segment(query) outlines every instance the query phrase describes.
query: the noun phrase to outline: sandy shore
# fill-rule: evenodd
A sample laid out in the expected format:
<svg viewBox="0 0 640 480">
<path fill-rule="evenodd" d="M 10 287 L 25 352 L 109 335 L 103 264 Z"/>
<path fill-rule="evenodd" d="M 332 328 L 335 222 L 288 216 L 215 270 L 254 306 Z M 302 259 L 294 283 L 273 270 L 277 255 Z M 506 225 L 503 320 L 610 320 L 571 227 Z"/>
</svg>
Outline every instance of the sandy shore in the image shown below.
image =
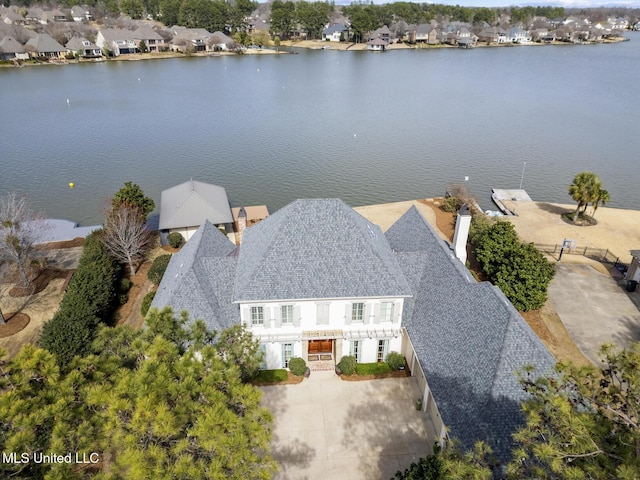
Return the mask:
<svg viewBox="0 0 640 480">
<path fill-rule="evenodd" d="M 640 211 L 601 207 L 596 211 L 595 218 L 598 223 L 592 226 L 576 226 L 566 222 L 561 217 L 562 213 L 575 211 L 576 206 L 569 204 L 555 204 L 543 202 L 517 202 L 505 201 L 507 208 L 514 209 L 518 216 L 514 217 L 504 217 L 514 224 L 519 236 L 523 241 L 541 244 L 562 244 L 563 239 L 576 240 L 578 249 L 588 247 L 603 249 L 607 249 L 624 263 L 629 263 L 631 259 L 630 250 L 640 249 Z M 592 212 L 590 207 L 586 213 Z"/>
</svg>

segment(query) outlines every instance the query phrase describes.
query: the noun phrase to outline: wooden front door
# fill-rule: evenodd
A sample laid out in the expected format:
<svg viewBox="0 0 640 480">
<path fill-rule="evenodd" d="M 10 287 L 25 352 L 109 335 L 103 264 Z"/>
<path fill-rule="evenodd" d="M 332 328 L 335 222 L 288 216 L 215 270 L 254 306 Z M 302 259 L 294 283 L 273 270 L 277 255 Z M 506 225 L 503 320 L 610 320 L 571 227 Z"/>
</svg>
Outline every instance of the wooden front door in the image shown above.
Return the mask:
<svg viewBox="0 0 640 480">
<path fill-rule="evenodd" d="M 310 361 L 319 360 L 332 360 L 333 344 L 333 340 L 329 339 L 330 340 L 309 340 L 308 347 L 308 358 Z"/>
</svg>

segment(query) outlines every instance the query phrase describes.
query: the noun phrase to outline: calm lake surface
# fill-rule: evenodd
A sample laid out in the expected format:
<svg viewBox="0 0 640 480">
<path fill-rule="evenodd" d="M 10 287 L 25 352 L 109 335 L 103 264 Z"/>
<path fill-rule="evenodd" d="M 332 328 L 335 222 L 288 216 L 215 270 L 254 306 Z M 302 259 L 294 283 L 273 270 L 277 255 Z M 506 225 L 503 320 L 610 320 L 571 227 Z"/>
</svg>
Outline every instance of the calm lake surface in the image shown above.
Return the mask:
<svg viewBox="0 0 640 480">
<path fill-rule="evenodd" d="M 456 49 L 374 52 L 302 51 L 297 55 L 278 55 L 190 58 L 12 69 L 0 69 L 0 92 L 3 117 L 0 127 L 0 195 L 12 190 L 26 194 L 33 205 L 51 217 L 72 219 L 83 224 L 102 223 L 101 211 L 106 198 L 131 179 L 159 203 L 160 191 L 192 178 L 225 186 L 232 205 L 266 204 L 272 212 L 299 197 L 339 197 L 354 206 L 442 195 L 450 182 L 466 182 L 484 208 L 494 208 L 489 198 L 491 188 L 518 188 L 525 161 L 524 187 L 534 200 L 571 203 L 566 190 L 576 172 L 589 169 L 600 175 L 615 207 L 640 209 L 640 33 L 627 33 L 631 41 L 613 45 Z"/>
</svg>

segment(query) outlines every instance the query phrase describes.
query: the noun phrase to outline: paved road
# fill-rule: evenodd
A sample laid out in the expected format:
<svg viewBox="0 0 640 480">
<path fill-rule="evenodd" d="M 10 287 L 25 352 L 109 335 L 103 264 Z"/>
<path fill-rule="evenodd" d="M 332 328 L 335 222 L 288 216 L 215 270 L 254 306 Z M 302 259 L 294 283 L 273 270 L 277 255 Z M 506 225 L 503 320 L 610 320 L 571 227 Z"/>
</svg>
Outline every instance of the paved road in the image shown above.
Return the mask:
<svg viewBox="0 0 640 480">
<path fill-rule="evenodd" d="M 625 290 L 610 276 L 602 274 L 588 264 L 570 264 L 558 263 L 556 275 L 549 288 L 549 298 L 574 341 L 583 354 L 597 365 L 601 365 L 598 352 L 602 343 L 613 343 L 622 347 L 628 346 L 631 342 L 640 340 L 640 312 Z"/>
</svg>

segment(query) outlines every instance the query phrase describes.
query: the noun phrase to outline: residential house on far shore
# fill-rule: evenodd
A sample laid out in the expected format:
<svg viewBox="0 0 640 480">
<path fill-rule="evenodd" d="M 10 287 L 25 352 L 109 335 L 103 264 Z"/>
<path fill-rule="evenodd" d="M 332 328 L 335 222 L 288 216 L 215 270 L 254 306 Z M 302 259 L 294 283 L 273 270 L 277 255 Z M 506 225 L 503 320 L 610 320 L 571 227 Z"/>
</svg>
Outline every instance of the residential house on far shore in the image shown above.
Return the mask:
<svg viewBox="0 0 640 480">
<path fill-rule="evenodd" d="M 140 48 L 142 41 L 149 52 L 158 52 L 163 50 L 166 48 L 164 38 L 155 30 L 149 26 L 145 25 L 133 31 L 132 36 L 139 50 L 143 50 Z"/>
<path fill-rule="evenodd" d="M 151 306 L 157 308 L 172 307 L 175 312 L 188 311 L 191 321 L 201 318 L 210 329 L 218 330 L 242 324 L 255 336 L 264 355 L 262 369 L 287 368 L 292 357 L 302 357 L 312 370 L 332 370 L 344 355 L 352 355 L 361 363 L 385 361 L 389 352 L 401 352 L 421 391 L 422 408 L 430 414 L 439 442 L 455 435 L 468 450 L 478 438 L 484 440 L 502 461 L 510 456 L 513 443 L 512 435 L 524 420 L 519 404 L 526 396 L 515 373 L 529 364 L 540 374 L 551 372 L 555 364 L 554 358 L 500 290 L 487 282 L 478 283 L 414 206 L 385 232 L 338 199 L 296 200 L 244 231 L 241 247 L 237 247 L 207 220 L 179 252 L 173 255 Z"/>
<path fill-rule="evenodd" d="M 338 42 L 343 41 L 349 38 L 349 29 L 343 24 L 335 24 L 329 26 L 322 31 L 322 40 L 325 41 Z"/>
<path fill-rule="evenodd" d="M 223 187 L 198 181 L 192 179 L 186 182 L 163 191 L 161 195 L 159 227 L 160 231 L 165 233 L 178 232 L 188 241 L 203 223 L 209 222 L 214 225 L 224 227 L 227 233 L 233 233 L 233 219 L 226 191 Z"/>
<path fill-rule="evenodd" d="M 69 40 L 65 46 L 68 53 L 78 54 L 83 58 L 101 58 L 102 54 L 101 49 L 95 44 L 83 37 L 74 37 Z"/>
<path fill-rule="evenodd" d="M 388 42 L 380 38 L 371 38 L 366 44 L 366 46 L 367 50 L 374 51 L 385 51 L 389 44 Z"/>
<path fill-rule="evenodd" d="M 63 58 L 67 50 L 48 34 L 38 34 L 26 43 L 25 48 L 33 57 L 46 57 L 50 59 Z"/>
<path fill-rule="evenodd" d="M 138 53 L 138 46 L 134 38 L 133 33 L 129 30 L 117 28 L 99 29 L 96 40 L 96 45 L 101 49 L 106 49 L 114 56 L 119 56 L 125 54 Z"/>
<path fill-rule="evenodd" d="M 91 21 L 92 17 L 89 11 L 78 5 L 76 5 L 71 8 L 71 16 L 74 22 Z"/>
<path fill-rule="evenodd" d="M 170 29 L 173 35 L 173 38 L 170 43 L 170 49 L 173 51 L 178 51 L 184 53 L 188 51 L 199 52 L 207 51 L 211 33 L 203 28 L 189 28 L 178 26 L 174 26 Z"/>
<path fill-rule="evenodd" d="M 19 60 L 26 60 L 29 58 L 29 54 L 24 46 L 14 38 L 10 35 L 6 35 L 5 37 L 0 40 L 0 60 L 6 61 Z"/>
</svg>

